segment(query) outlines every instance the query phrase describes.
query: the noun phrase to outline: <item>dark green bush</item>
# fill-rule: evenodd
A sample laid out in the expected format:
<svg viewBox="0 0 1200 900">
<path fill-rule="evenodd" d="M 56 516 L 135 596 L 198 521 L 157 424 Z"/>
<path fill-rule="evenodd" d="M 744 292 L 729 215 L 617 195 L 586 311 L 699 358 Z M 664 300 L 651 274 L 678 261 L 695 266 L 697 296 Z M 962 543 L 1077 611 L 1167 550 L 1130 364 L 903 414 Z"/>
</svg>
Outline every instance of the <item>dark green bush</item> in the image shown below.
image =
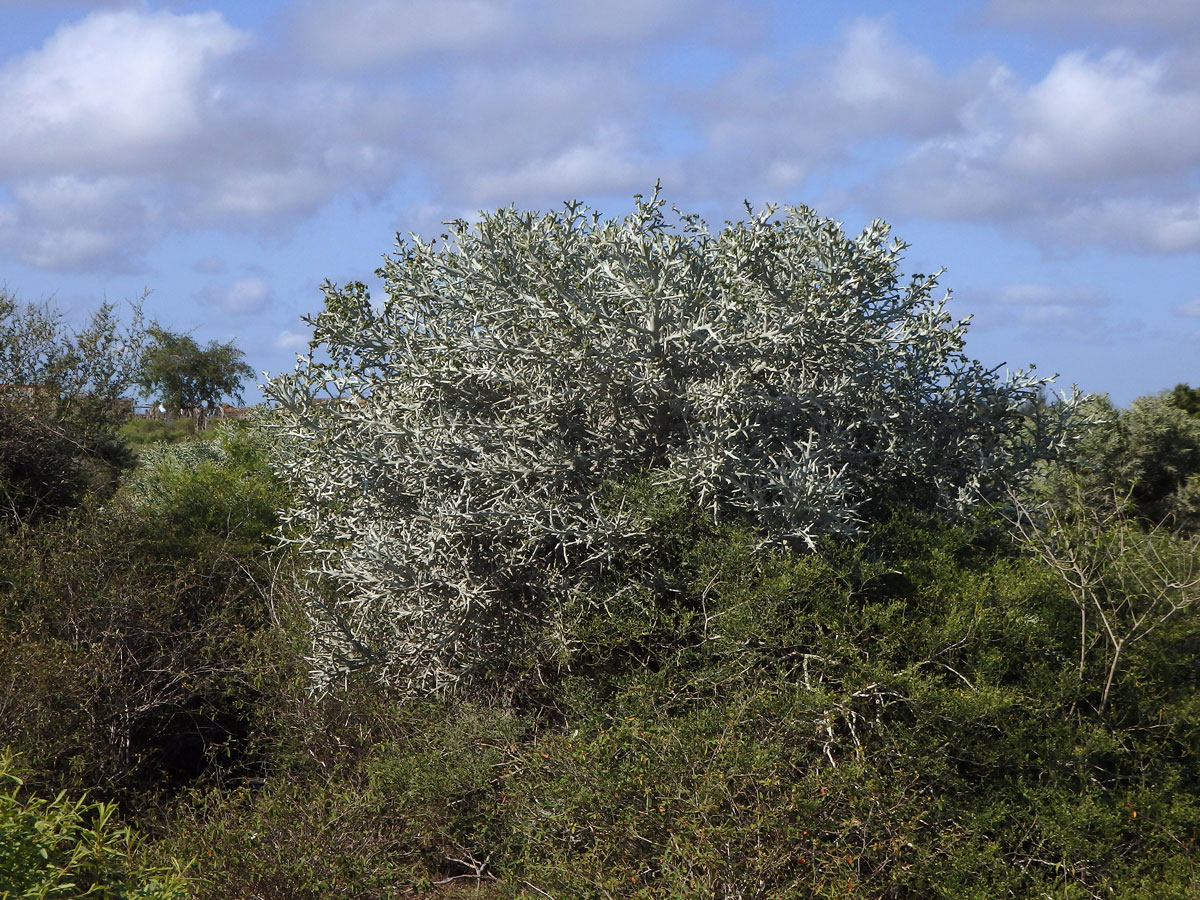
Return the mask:
<svg viewBox="0 0 1200 900">
<path fill-rule="evenodd" d="M 141 471 L 106 505 L 89 504 L 68 517 L 0 540 L 0 739 L 22 750 L 38 778 L 58 788 L 97 789 L 105 796 L 122 798 L 132 810 L 154 793 L 183 785 L 218 763 L 233 773 L 253 767 L 254 733 L 268 711 L 259 709 L 267 685 L 277 674 L 287 638 L 277 628 L 280 612 L 273 604 L 274 568 L 285 561 L 266 557 L 268 532 L 274 527 L 273 480 L 263 470 L 252 435 L 230 433 L 214 458 L 190 466 L 181 460 Z"/>
<path fill-rule="evenodd" d="M 964 530 L 900 518 L 877 530 L 866 542 L 818 556 L 752 557 L 744 534 L 714 532 L 682 553 L 673 586 L 658 602 L 624 610 L 606 634 L 645 636 L 662 622 L 668 651 L 615 657 L 564 679 L 555 694 L 560 727 L 543 730 L 507 767 L 508 819 L 517 830 L 498 869 L 513 887 L 527 882 L 553 896 L 961 897 L 1188 896 L 1198 888 L 1192 835 L 1200 820 L 1194 789 L 1194 714 L 1177 707 L 1168 726 L 1157 700 L 1161 691 L 1195 696 L 1177 683 L 1124 684 L 1124 700 L 1143 699 L 1116 719 L 1097 716 L 1075 672 L 1075 608 L 1048 571 L 1005 550 L 994 527 Z M 1200 637 L 1195 613 L 1179 621 L 1175 647 Z M 599 641 L 568 663 L 597 653 Z M 665 644 L 638 636 L 645 649 Z"/>
<path fill-rule="evenodd" d="M 821 554 L 755 553 L 752 532 L 695 514 L 674 495 L 642 486 L 626 497 L 660 535 L 660 579 L 598 610 L 585 604 L 563 611 L 556 653 L 516 653 L 488 691 L 476 684 L 473 696 L 412 703 L 360 680 L 333 697 L 305 698 L 297 681 L 275 729 L 271 762 L 258 788 L 196 796 L 172 825 L 164 850 L 198 857 L 211 896 L 369 898 L 452 884 L 509 897 L 1067 897 L 1184 897 L 1199 889 L 1194 834 L 1200 823 L 1196 772 L 1200 621 L 1191 611 L 1133 650 L 1111 714 L 1096 712 L 1097 690 L 1078 677 L 1078 610 L 1049 569 L 1015 551 L 1001 524 L 985 518 L 953 530 L 934 520 L 897 515 L 856 544 L 828 545 Z"/>
<path fill-rule="evenodd" d="M 0 527 L 10 528 L 62 513 L 78 504 L 89 491 L 110 492 L 121 469 L 132 461 L 121 442 L 115 438 L 116 429 L 128 415 L 128 406 L 121 396 L 133 384 L 142 345 L 140 304 L 133 304 L 131 325 L 123 327 L 114 304 L 102 303 L 82 330 L 71 330 L 50 303 L 28 304 L 0 287 Z"/>
<path fill-rule="evenodd" d="M 276 761 L 291 760 L 256 789 L 210 790 L 193 796 L 173 821 L 162 851 L 194 853 L 205 882 L 201 897 L 255 900 L 389 897 L 462 881 L 488 886 L 494 854 L 507 838 L 500 772 L 517 747 L 525 725 L 509 713 L 475 705 L 434 701 L 405 705 L 386 692 L 364 683 L 354 698 L 298 700 L 281 729 Z"/>
<path fill-rule="evenodd" d="M 35 416 L 28 414 L 18 406 L 0 401 L 0 523 L 11 527 L 27 522 L 34 522 L 47 515 L 75 505 L 86 487 L 86 480 L 76 446 L 69 438 Z"/>
<path fill-rule="evenodd" d="M 409 896 L 582 897 L 1123 898 L 1151 900 L 1200 894 L 1195 838 L 1200 817 L 1200 613 L 1187 607 L 1126 649 L 1107 704 L 1102 702 L 1104 657 L 1088 646 L 1080 669 L 1080 609 L 1058 572 L 1014 543 L 1007 524 L 985 512 L 957 527 L 898 510 L 854 541 L 822 543 L 814 553 L 763 552 L 752 529 L 695 510 L 680 493 L 639 480 L 612 487 L 602 503 L 620 504 L 653 540 L 612 561 L 608 583 L 560 602 L 552 629 L 515 630 L 508 658 L 443 697 L 414 702 L 359 675 L 342 692 L 315 698 L 306 690 L 304 615 L 272 569 L 288 557 L 267 557 L 279 488 L 263 469 L 264 447 L 254 431 L 234 428 L 208 439 L 149 449 L 116 495 L 0 539 L 0 742 L 21 748 L 36 788 L 101 788 L 153 835 L 146 859 L 196 858 L 195 896 L 271 900 Z"/>
</svg>

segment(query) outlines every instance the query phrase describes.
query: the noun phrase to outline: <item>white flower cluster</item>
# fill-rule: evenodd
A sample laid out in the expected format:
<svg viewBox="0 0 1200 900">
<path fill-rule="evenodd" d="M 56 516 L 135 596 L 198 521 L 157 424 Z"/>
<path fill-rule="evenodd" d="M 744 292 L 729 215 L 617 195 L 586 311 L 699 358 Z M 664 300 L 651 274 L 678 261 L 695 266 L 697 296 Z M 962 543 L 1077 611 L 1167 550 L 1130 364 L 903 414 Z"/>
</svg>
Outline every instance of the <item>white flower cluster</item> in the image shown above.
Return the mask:
<svg viewBox="0 0 1200 900">
<path fill-rule="evenodd" d="M 897 269 L 903 246 L 877 221 L 855 239 L 806 208 L 764 211 L 714 234 L 694 215 L 669 216 L 657 192 L 623 220 L 605 220 L 577 203 L 547 216 L 506 209 L 454 227 L 441 243 L 403 242 L 379 272 L 389 296 L 378 310 L 358 283 L 326 290 L 326 309 L 314 319 L 313 353 L 267 388 L 289 448 L 279 461 L 298 498 L 286 518 L 290 536 L 312 561 L 315 669 L 325 685 L 363 664 L 413 690 L 436 690 L 505 656 L 509 630 L 550 622 L 561 599 L 588 586 L 612 557 L 653 543 L 655 537 L 613 497 L 614 487 L 636 476 L 674 485 L 715 517 L 739 517 L 757 528 L 764 544 L 805 546 L 824 534 L 851 534 L 884 503 L 901 502 L 952 512 L 995 495 L 1066 441 L 1069 404 L 1040 404 L 1045 380 L 1021 373 L 1005 378 L 963 356 L 966 322 L 953 322 L 934 293 L 937 275 L 902 281 Z"/>
</svg>

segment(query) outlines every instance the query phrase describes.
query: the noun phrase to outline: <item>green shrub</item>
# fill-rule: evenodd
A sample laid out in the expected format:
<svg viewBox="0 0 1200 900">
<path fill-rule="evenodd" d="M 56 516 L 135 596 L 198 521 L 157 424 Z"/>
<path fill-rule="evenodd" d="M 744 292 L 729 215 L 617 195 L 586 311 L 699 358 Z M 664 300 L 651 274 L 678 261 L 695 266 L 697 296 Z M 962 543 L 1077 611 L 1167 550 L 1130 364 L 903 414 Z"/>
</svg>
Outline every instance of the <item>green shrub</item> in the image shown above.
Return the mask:
<svg viewBox="0 0 1200 900">
<path fill-rule="evenodd" d="M 141 451 L 137 467 L 124 482 L 119 500 L 130 508 L 136 518 L 155 530 L 165 548 L 200 535 L 215 536 L 245 545 L 247 552 L 260 551 L 270 546 L 269 537 L 278 525 L 277 512 L 285 497 L 281 484 L 269 470 L 267 433 L 253 425 L 241 423 L 216 429 L 207 439 L 155 445 Z"/>
<path fill-rule="evenodd" d="M 60 793 L 52 801 L 26 795 L 9 751 L 0 752 L 0 897 L 4 900 L 40 900 L 87 897 L 99 900 L 168 900 L 190 896 L 189 882 L 184 873 L 186 868 L 175 862 L 165 866 L 148 865 L 139 859 L 139 838 L 128 828 L 117 825 L 115 805 L 88 801 L 85 796 L 73 801 Z"/>
<path fill-rule="evenodd" d="M 86 482 L 76 447 L 69 438 L 39 419 L 10 404 L 0 401 L 0 524 L 14 525 L 35 522 L 44 516 L 74 505 L 84 492 Z"/>
<path fill-rule="evenodd" d="M 113 304 L 101 304 L 82 331 L 72 331 L 50 304 L 25 304 L 0 287 L 0 527 L 12 527 L 60 514 L 77 505 L 89 491 L 110 492 L 119 473 L 132 460 L 114 432 L 129 413 L 121 394 L 134 383 L 143 340 L 139 305 L 134 305 L 131 326 L 122 327 Z"/>
<path fill-rule="evenodd" d="M 1075 678 L 1078 612 L 1050 569 L 1013 555 L 995 522 L 949 530 L 940 522 L 901 516 L 875 529 L 859 545 L 832 547 L 827 557 L 753 554 L 753 540 L 696 522 L 673 567 L 669 586 L 654 602 L 630 603 L 572 647 L 561 672 L 538 675 L 553 686 L 540 697 L 557 722 L 524 744 L 502 771 L 510 833 L 492 861 L 504 885 L 571 897 L 893 897 L 1190 896 L 1199 886 L 1192 833 L 1200 824 L 1194 744 L 1195 663 L 1172 657 L 1123 685 L 1119 716 L 1099 715 L 1089 704 L 1099 691 Z M 1200 615 L 1185 609 L 1162 652 L 1200 640 Z"/>
<path fill-rule="evenodd" d="M 510 758 L 525 726 L 511 714 L 478 706 L 438 702 L 400 704 L 396 695 L 368 684 L 358 685 L 353 698 L 306 698 L 303 684 L 295 684 L 302 694 L 283 707 L 282 723 L 276 722 L 275 768 L 253 789 L 206 789 L 179 803 L 160 851 L 197 856 L 197 873 L 203 877 L 202 898 L 238 897 L 247 900 L 316 900 L 396 896 L 465 880 L 486 886 L 492 875 L 487 857 L 505 838 L 499 764 Z M 463 879 L 474 864 L 483 879 Z"/>
<path fill-rule="evenodd" d="M 1169 392 L 1169 400 L 1173 405 L 1194 417 L 1200 416 L 1200 388 L 1191 388 L 1187 383 L 1179 383 Z"/>
<path fill-rule="evenodd" d="M 1091 398 L 1085 408 L 1090 424 L 1083 429 L 1080 442 L 1071 458 L 1051 468 L 1039 492 L 1066 509 L 1080 489 L 1088 496 L 1088 503 L 1114 509 L 1129 500 L 1133 514 L 1149 524 L 1165 523 L 1176 530 L 1193 531 L 1200 522 L 1200 418 L 1187 412 L 1187 396 L 1182 398 L 1177 390 L 1136 398 L 1127 409 L 1117 409 L 1105 398 Z"/>
</svg>

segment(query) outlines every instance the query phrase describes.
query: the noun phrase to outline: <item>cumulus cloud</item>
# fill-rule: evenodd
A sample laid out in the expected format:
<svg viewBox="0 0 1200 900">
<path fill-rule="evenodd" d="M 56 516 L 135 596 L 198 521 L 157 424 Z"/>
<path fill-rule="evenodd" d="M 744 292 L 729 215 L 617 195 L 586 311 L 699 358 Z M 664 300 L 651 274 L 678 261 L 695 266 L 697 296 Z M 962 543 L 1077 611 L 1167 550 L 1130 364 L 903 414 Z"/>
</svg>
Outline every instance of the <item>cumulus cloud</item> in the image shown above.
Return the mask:
<svg viewBox="0 0 1200 900">
<path fill-rule="evenodd" d="M 605 64 L 586 57 L 575 60 L 528 60 L 518 64 L 495 67 L 478 62 L 460 65 L 439 94 L 429 98 L 418 115 L 423 126 L 416 134 L 401 128 L 407 158 L 416 162 L 424 179 L 434 188 L 437 203 L 448 210 L 466 207 L 476 209 L 501 205 L 542 206 L 571 197 L 607 192 L 625 195 L 648 188 L 662 171 L 662 156 L 652 148 L 653 124 L 643 85 L 628 67 Z"/>
<path fill-rule="evenodd" d="M 119 7 L 146 6 L 145 0 L 0 0 L 0 7 L 9 6 L 20 6 L 26 8 L 33 6 L 52 7 Z"/>
<path fill-rule="evenodd" d="M 1073 249 L 1089 246 L 1102 246 L 1114 249 L 1149 254 L 1170 254 L 1200 252 L 1200 195 L 1181 200 L 1172 197 L 1130 196 L 1094 199 L 1074 204 L 1065 204 L 1066 208 L 1042 222 L 1025 222 L 1025 227 L 1033 234 L 1042 234 L 1045 240 Z"/>
<path fill-rule="evenodd" d="M 210 255 L 201 258 L 196 261 L 193 266 L 193 271 L 199 274 L 220 274 L 226 271 L 227 266 L 225 260 L 218 256 Z"/>
<path fill-rule="evenodd" d="M 57 173 L 67 169 L 77 174 L 134 172 L 199 135 L 215 90 L 206 78 L 213 64 L 243 46 L 247 38 L 214 13 L 179 15 L 125 11 L 97 13 L 57 31 L 43 47 L 12 62 L 0 72 L 0 118 L 6 125 L 0 132 L 0 173 L 25 175 Z"/>
<path fill-rule="evenodd" d="M 215 62 L 243 47 L 246 38 L 213 13 L 185 16 L 124 10 L 97 12 L 56 32 L 42 48 L 9 62 L 0 73 L 0 175 L 10 176 L 10 200 L 0 218 L 0 245 L 32 265 L 62 269 L 107 265 L 111 268 L 128 267 L 171 205 L 163 191 L 172 165 L 185 156 L 189 144 L 202 134 L 214 89 L 207 79 Z"/>
<path fill-rule="evenodd" d="M 1200 85 L 1181 74 L 1172 57 L 1141 58 L 1123 50 L 1100 55 L 1069 53 L 1059 58 L 1041 81 L 1025 86 L 1006 68 L 997 65 L 984 90 L 959 108 L 957 127 L 924 139 L 867 194 L 881 195 L 894 210 L 939 218 L 997 222 L 1048 247 L 1071 249 L 1099 245 L 1146 253 L 1176 253 L 1200 250 L 1200 197 L 1194 186 L 1200 167 Z"/>
<path fill-rule="evenodd" d="M 0 246 L 30 264 L 51 268 L 127 265 L 162 230 L 210 225 L 275 226 L 314 211 L 340 190 L 380 191 L 395 177 L 399 162 L 387 145 L 405 108 L 394 91 L 370 103 L 360 87 L 273 74 L 255 63 L 253 40 L 214 13 L 187 15 L 127 9 L 95 12 L 60 28 L 41 48 L 9 61 L 0 71 L 0 177 L 9 176 L 11 199 L 0 208 Z"/>
<path fill-rule="evenodd" d="M 18 180 L 10 186 L 11 203 L 0 206 L 0 243 L 34 266 L 67 270 L 87 268 L 99 264 L 118 269 L 129 269 L 135 266 L 133 248 L 141 245 L 157 215 L 154 203 L 137 190 L 134 179 L 123 176 L 82 177 L 71 174 Z"/>
<path fill-rule="evenodd" d="M 947 85 L 931 59 L 902 45 L 890 32 L 883 22 L 863 19 L 856 22 L 848 29 L 844 44 L 833 61 L 828 79 L 832 102 L 844 113 L 852 113 L 858 128 L 868 123 L 892 131 L 899 125 L 911 122 L 911 127 L 921 130 L 942 117 L 947 97 Z M 901 118 L 905 112 L 913 118 Z"/>
<path fill-rule="evenodd" d="M 853 159 L 859 146 L 873 140 L 915 140 L 943 133 L 955 126 L 955 111 L 979 90 L 978 82 L 986 73 L 975 67 L 946 76 L 928 56 L 902 43 L 886 23 L 861 18 L 850 25 L 838 45 L 821 52 L 804 51 L 786 59 L 763 55 L 747 58 L 714 85 L 684 96 L 683 101 L 704 135 L 704 152 L 693 161 L 691 181 L 706 188 L 727 185 L 730 194 L 754 189 L 773 195 L 799 187 L 811 173 Z"/>
<path fill-rule="evenodd" d="M 511 37 L 514 27 L 515 4 L 509 0 L 443 0 L 433 5 L 417 0 L 339 0 L 312 0 L 301 5 L 293 15 L 292 38 L 314 61 L 334 68 L 357 69 L 387 62 L 406 61 L 438 52 L 470 50 Z"/>
<path fill-rule="evenodd" d="M 474 176 L 466 186 L 469 194 L 485 204 L 503 204 L 513 197 L 540 197 L 556 201 L 578 196 L 583 192 L 613 193 L 627 191 L 631 185 L 650 185 L 661 172 L 661 167 L 646 159 L 639 160 L 636 148 L 630 146 L 627 135 L 616 129 L 604 130 L 592 140 L 573 143 L 547 155 L 533 158 L 519 163 L 507 171 L 487 172 Z"/>
<path fill-rule="evenodd" d="M 651 104 L 635 66 L 604 48 L 615 41 L 631 48 L 680 24 L 685 14 L 702 8 L 696 0 L 674 0 L 650 5 L 624 0 L 599 8 L 573 0 L 564 4 L 499 0 L 448 0 L 432 13 L 427 3 L 344 2 L 311 2 L 301 7 L 290 39 L 300 40 L 306 22 L 327 52 L 363 55 L 367 65 L 423 54 L 448 54 L 447 59 L 383 74 L 312 72 L 294 44 L 277 51 L 259 44 L 214 13 L 186 15 L 141 10 L 97 11 L 59 29 L 43 46 L 0 67 L 0 177 L 10 177 L 10 199 L 0 201 L 0 247 L 29 263 L 50 268 L 91 265 L 127 266 L 156 235 L 170 229 L 214 226 L 288 229 L 341 193 L 381 199 L 402 176 L 433 186 L 436 204 L 448 208 L 540 203 L 607 189 L 624 195 L 649 186 L 663 167 L 653 162 Z M 501 58 L 479 50 L 504 36 L 519 55 Z M 60 208 L 52 203 L 70 186 L 81 195 Z"/>
<path fill-rule="evenodd" d="M 0 248 L 34 265 L 56 268 L 135 264 L 141 249 L 169 230 L 208 227 L 288 230 L 338 196 L 377 201 L 398 185 L 419 184 L 434 218 L 494 205 L 547 206 L 569 197 L 629 196 L 662 177 L 672 195 L 723 204 L 780 199 L 873 158 L 879 176 L 849 195 L 871 210 L 1002 224 L 1049 247 L 1119 246 L 1152 254 L 1200 249 L 1200 86 L 1184 54 L 1066 53 L 1031 84 L 987 58 L 949 72 L 934 58 L 903 41 L 885 20 L 854 19 L 835 42 L 785 53 L 743 42 L 760 25 L 738 5 L 697 0 L 441 0 L 302 0 L 283 14 L 275 40 L 259 40 L 212 12 L 186 15 L 144 8 L 97 8 L 0 69 L 0 175 L 9 190 L 0 199 Z M 702 83 L 648 76 L 664 45 L 726 52 Z"/>
<path fill-rule="evenodd" d="M 271 344 L 275 349 L 299 353 L 307 351 L 311 337 L 310 333 L 284 329 L 274 339 Z"/>
<path fill-rule="evenodd" d="M 1057 60 L 1046 77 L 1013 104 L 1014 131 L 1001 163 L 1018 175 L 1076 181 L 1118 179 L 1186 172 L 1200 161 L 1200 86 L 1174 80 L 1165 59 L 1142 60 L 1120 49 L 1094 59 L 1083 53 L 1069 53 Z"/>
<path fill-rule="evenodd" d="M 524 4 L 529 21 L 538 25 L 546 45 L 559 45 L 571 48 L 598 43 L 611 44 L 642 45 L 667 39 L 676 40 L 695 29 L 719 23 L 723 29 L 729 24 L 714 8 L 720 5 L 697 0 L 663 0 L 650 4 L 642 0 L 608 0 L 602 4 L 590 0 L 541 0 Z"/>
<path fill-rule="evenodd" d="M 426 62 L 439 57 L 453 57 L 460 61 L 549 55 L 570 57 L 600 47 L 636 47 L 667 38 L 676 40 L 699 27 L 730 24 L 701 0 L 608 0 L 602 4 L 591 0 L 441 0 L 433 5 L 423 0 L 308 0 L 290 13 L 290 38 L 314 63 L 336 70 L 352 70 Z"/>
</svg>

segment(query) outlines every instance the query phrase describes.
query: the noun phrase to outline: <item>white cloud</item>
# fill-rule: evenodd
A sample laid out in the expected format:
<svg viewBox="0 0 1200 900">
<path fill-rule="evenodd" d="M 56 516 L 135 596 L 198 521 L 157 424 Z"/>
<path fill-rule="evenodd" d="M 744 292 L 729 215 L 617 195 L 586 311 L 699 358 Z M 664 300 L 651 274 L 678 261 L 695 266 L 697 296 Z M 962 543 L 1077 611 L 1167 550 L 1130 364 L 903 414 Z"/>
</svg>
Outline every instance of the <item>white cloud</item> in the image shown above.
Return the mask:
<svg viewBox="0 0 1200 900">
<path fill-rule="evenodd" d="M 1200 195 L 1182 199 L 1156 198 L 1152 196 L 1125 196 L 1071 204 L 1063 211 L 1040 223 L 1030 223 L 1027 227 L 1035 234 L 1039 233 L 1060 245 L 1073 249 L 1089 246 L 1096 246 L 1147 254 L 1170 254 L 1200 252 Z"/>
<path fill-rule="evenodd" d="M 1097 245 L 1144 253 L 1179 253 L 1200 250 L 1200 197 L 1195 187 L 1200 167 L 1200 86 L 1183 76 L 1173 57 L 1140 58 L 1125 50 L 1096 57 L 1074 52 L 1060 56 L 1041 81 L 1023 86 L 1009 70 L 997 66 L 985 89 L 959 109 L 958 127 L 926 139 L 885 174 L 882 185 L 860 194 L 879 196 L 897 212 L 943 218 L 996 222 L 1048 248 L 1076 249 Z"/>
<path fill-rule="evenodd" d="M 684 98 L 685 104 L 704 134 L 705 146 L 691 166 L 691 180 L 708 193 L 714 188 L 740 199 L 750 190 L 773 194 L 796 187 L 810 173 L 852 160 L 860 146 L 874 140 L 913 140 L 943 134 L 956 126 L 955 111 L 977 93 L 988 72 L 977 66 L 946 76 L 929 57 L 903 44 L 885 23 L 861 18 L 850 25 L 838 45 L 815 53 L 808 48 L 787 59 L 761 55 L 746 58 L 716 83 Z"/>
<path fill-rule="evenodd" d="M 677 39 L 694 27 L 703 26 L 713 15 L 718 4 L 706 3 L 701 0 L 659 0 L 651 3 L 644 0 L 542 0 L 526 4 L 528 20 L 544 28 L 544 41 L 549 44 L 563 44 L 574 47 L 593 42 L 628 44 L 638 44 L 666 38 Z"/>
<path fill-rule="evenodd" d="M 342 191 L 378 199 L 404 174 L 434 186 L 436 205 L 452 208 L 539 202 L 602 189 L 625 193 L 647 188 L 662 168 L 649 165 L 650 102 L 635 67 L 595 49 L 606 41 L 624 40 L 630 46 L 677 23 L 699 0 L 672 0 L 649 7 L 627 0 L 573 19 L 557 3 L 465 0 L 429 5 L 356 0 L 348 3 L 308 3 L 299 12 L 334 53 L 343 37 L 354 49 L 393 55 L 419 51 L 461 53 L 450 66 L 427 58 L 418 72 L 311 74 L 296 59 L 254 42 L 213 13 L 180 17 L 166 12 L 101 11 L 61 28 L 44 46 L 0 68 L 0 113 L 10 128 L 0 136 L 0 168 L 24 186 L 4 209 L 0 246 L 25 261 L 48 267 L 94 264 L 128 265 L 157 233 L 176 227 L 290 227 Z M 590 35 L 595 47 L 586 53 L 570 40 L 552 53 L 525 52 L 522 41 L 551 46 L 550 31 L 561 36 L 573 29 L 576 36 Z M 68 182 L 90 199 L 66 203 L 74 217 L 53 213 L 50 195 Z M 500 58 L 477 49 L 510 32 L 520 56 Z M 97 185 L 113 186 L 106 206 L 96 194 Z"/>
<path fill-rule="evenodd" d="M 1032 283 L 1014 283 L 994 291 L 983 294 L 990 302 L 1012 307 L 1043 308 L 1049 307 L 1064 308 L 1096 307 L 1108 305 L 1111 301 L 1106 295 L 1094 289 L 1074 287 L 1063 287 Z"/>
<path fill-rule="evenodd" d="M 1114 51 L 1094 60 L 1082 53 L 1070 53 L 1058 59 L 1043 81 L 1033 86 L 1013 111 L 1016 129 L 1002 161 L 1015 175 L 1089 181 L 1101 178 L 1123 178 L 1186 171 L 1200 161 L 1200 85 L 1171 83 L 1164 59 L 1142 60 L 1125 51 Z"/>
<path fill-rule="evenodd" d="M 314 0 L 299 6 L 293 17 L 293 38 L 311 57 L 328 66 L 351 69 L 373 66 L 385 62 L 407 61 L 416 56 L 447 51 L 466 51 L 507 38 L 513 30 L 515 5 L 511 0 L 440 0 L 433 4 L 418 0 Z"/>
<path fill-rule="evenodd" d="M 284 330 L 277 335 L 271 344 L 275 349 L 301 353 L 307 351 L 311 333 L 288 330 Z"/>
<path fill-rule="evenodd" d="M 0 246 L 7 247 L 32 266 L 55 269 L 77 269 L 105 263 L 118 268 L 130 268 L 132 255 L 129 251 L 144 240 L 148 227 L 156 217 L 154 206 L 139 194 L 132 179 L 117 176 L 89 177 L 61 175 L 24 179 L 13 184 L 10 191 L 14 201 L 0 216 Z"/>
<path fill-rule="evenodd" d="M 877 122 L 882 117 L 893 127 L 902 123 L 901 116 L 910 116 L 918 120 L 941 117 L 947 85 L 931 59 L 900 44 L 881 21 L 859 20 L 848 29 L 844 44 L 832 65 L 829 87 L 837 105 L 847 112 L 852 111 L 868 122 Z"/>
<path fill-rule="evenodd" d="M 163 229 L 232 224 L 273 227 L 316 210 L 339 190 L 383 191 L 398 172 L 397 155 L 387 147 L 408 109 L 395 89 L 373 99 L 357 85 L 312 81 L 277 72 L 252 55 L 253 42 L 214 13 L 191 15 L 126 10 L 96 12 L 58 30 L 41 48 L 6 63 L 0 73 L 0 177 L 9 174 L 11 198 L 0 218 L 0 248 L 31 264 L 51 268 L 91 266 L 127 267 Z"/>
<path fill-rule="evenodd" d="M 1200 318 L 1200 297 L 1189 302 L 1178 304 L 1173 307 L 1174 314 L 1181 317 L 1190 318 Z"/>
<path fill-rule="evenodd" d="M 222 274 L 227 268 L 225 260 L 218 256 L 210 255 L 198 259 L 193 266 L 193 271 L 199 274 Z"/>
<path fill-rule="evenodd" d="M 628 136 L 615 128 L 605 129 L 594 139 L 571 144 L 549 155 L 528 160 L 507 171 L 495 171 L 474 177 L 468 187 L 470 194 L 484 204 L 506 204 L 514 197 L 534 197 L 556 202 L 588 193 L 613 193 L 648 187 L 661 172 L 647 160 L 639 160 L 637 150 L 629 144 Z"/>
<path fill-rule="evenodd" d="M 62 28 L 41 48 L 10 63 L 0 73 L 0 118 L 6 125 L 0 132 L 0 172 L 23 175 L 56 173 L 67 169 L 78 174 L 136 170 L 157 156 L 195 138 L 203 126 L 206 108 L 212 100 L 212 89 L 206 78 L 212 65 L 245 44 L 246 37 L 225 23 L 217 13 L 175 16 L 168 13 L 99 12 Z"/>
<path fill-rule="evenodd" d="M 601 3 L 594 0 L 437 0 L 308 0 L 291 11 L 291 40 L 311 59 L 321 65 L 341 71 L 428 62 L 435 57 L 455 57 L 459 62 L 551 56 L 571 58 L 598 48 L 647 46 L 652 41 L 675 40 L 698 29 L 727 30 L 730 24 L 715 5 L 696 0 L 607 0 Z"/>
<path fill-rule="evenodd" d="M 233 171 L 217 176 L 207 185 L 196 205 L 199 211 L 220 218 L 258 218 L 290 212 L 306 212 L 317 206 L 329 193 L 329 180 L 327 174 L 308 166 L 299 166 L 289 170 L 261 171 Z"/>
<path fill-rule="evenodd" d="M 19 6 L 27 8 L 32 6 L 53 7 L 75 6 L 80 7 L 98 6 L 103 7 L 122 7 L 145 6 L 145 0 L 0 0 L 0 7 L 7 6 Z"/>
<path fill-rule="evenodd" d="M 549 62 L 530 60 L 518 65 L 490 67 L 482 64 L 461 66 L 439 94 L 428 98 L 419 114 L 420 130 L 398 126 L 406 157 L 419 165 L 422 174 L 435 188 L 437 205 L 448 208 L 557 204 L 568 197 L 608 190 L 624 194 L 647 188 L 662 169 L 648 161 L 657 157 L 651 145 L 653 128 L 645 92 L 634 73 L 621 67 L 613 71 L 586 59 Z"/>
<path fill-rule="evenodd" d="M 1104 245 L 1150 253 L 1177 253 L 1200 249 L 1200 88 L 1183 55 L 1065 54 L 1031 84 L 989 59 L 947 72 L 934 57 L 902 41 L 886 22 L 858 18 L 828 47 L 802 47 L 785 56 L 739 44 L 710 81 L 648 80 L 664 45 L 731 49 L 720 28 L 740 7 L 689 0 L 440 0 L 306 0 L 289 12 L 281 44 L 253 40 L 214 13 L 180 15 L 143 9 L 99 10 L 63 27 L 41 47 L 0 67 L 0 178 L 7 173 L 9 201 L 0 200 L 0 249 L 40 266 L 130 265 L 146 245 L 168 229 L 206 227 L 286 229 L 342 193 L 375 201 L 396 185 L 419 184 L 430 209 L 457 210 L 499 205 L 554 206 L 565 197 L 643 192 L 660 176 L 673 195 L 720 204 L 788 198 L 828 175 L 854 172 L 862 161 L 904 157 L 870 184 L 830 186 L 877 211 L 997 223 L 1052 248 Z"/>
</svg>

